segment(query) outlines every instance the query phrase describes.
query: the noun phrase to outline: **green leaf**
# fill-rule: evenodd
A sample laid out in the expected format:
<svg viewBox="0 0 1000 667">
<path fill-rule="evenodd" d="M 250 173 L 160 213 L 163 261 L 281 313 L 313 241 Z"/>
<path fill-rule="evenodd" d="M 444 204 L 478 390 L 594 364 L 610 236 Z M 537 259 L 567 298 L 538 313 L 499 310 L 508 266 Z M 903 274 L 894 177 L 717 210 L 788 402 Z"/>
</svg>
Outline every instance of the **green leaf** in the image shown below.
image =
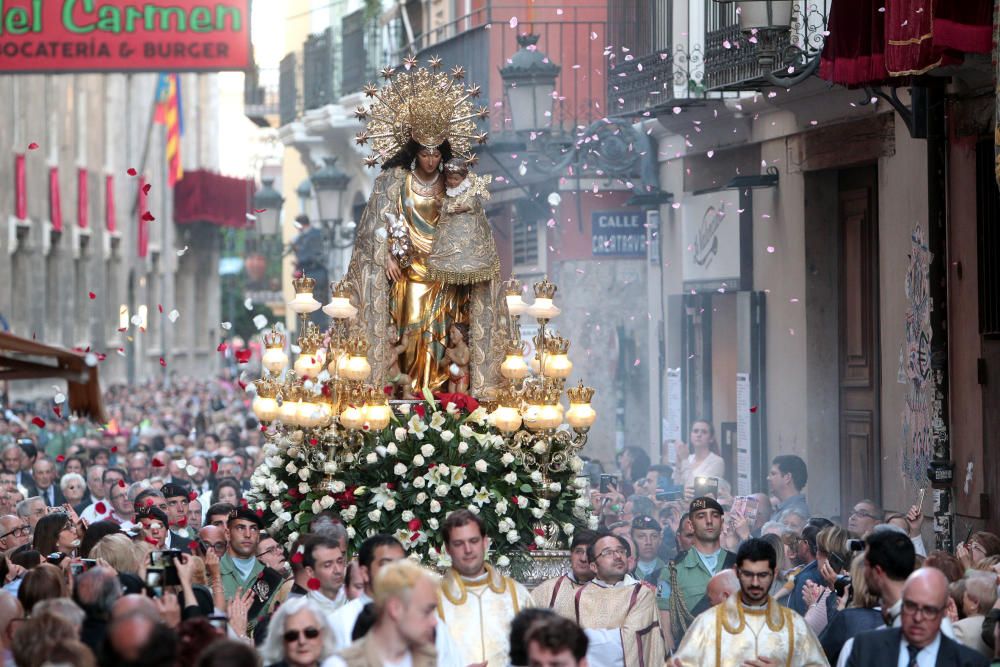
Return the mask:
<svg viewBox="0 0 1000 667">
<path fill-rule="evenodd" d="M 531 485 L 527 484 L 524 484 L 519 487 L 520 491 L 524 493 L 532 493 L 534 489 Z"/>
</svg>

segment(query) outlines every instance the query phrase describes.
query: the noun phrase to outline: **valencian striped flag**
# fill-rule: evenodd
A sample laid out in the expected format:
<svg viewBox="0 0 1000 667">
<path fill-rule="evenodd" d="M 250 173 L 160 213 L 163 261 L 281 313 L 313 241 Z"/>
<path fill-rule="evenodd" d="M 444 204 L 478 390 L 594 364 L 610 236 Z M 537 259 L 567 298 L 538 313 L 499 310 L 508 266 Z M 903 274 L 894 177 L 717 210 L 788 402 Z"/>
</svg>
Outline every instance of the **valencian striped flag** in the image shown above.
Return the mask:
<svg viewBox="0 0 1000 667">
<path fill-rule="evenodd" d="M 180 156 L 180 143 L 183 132 L 183 121 L 180 84 L 178 74 L 160 73 L 157 85 L 156 104 L 154 123 L 165 125 L 167 138 L 166 143 L 166 156 L 168 167 L 168 182 L 171 187 L 183 178 L 183 169 Z"/>
</svg>

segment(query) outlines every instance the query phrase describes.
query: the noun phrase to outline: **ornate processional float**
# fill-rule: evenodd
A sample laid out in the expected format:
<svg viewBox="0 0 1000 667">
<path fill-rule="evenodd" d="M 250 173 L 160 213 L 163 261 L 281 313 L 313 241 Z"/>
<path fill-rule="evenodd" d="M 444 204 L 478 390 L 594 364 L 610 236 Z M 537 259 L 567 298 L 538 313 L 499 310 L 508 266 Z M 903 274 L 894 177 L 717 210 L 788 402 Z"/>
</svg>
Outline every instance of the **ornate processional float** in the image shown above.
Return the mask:
<svg viewBox="0 0 1000 667">
<path fill-rule="evenodd" d="M 279 326 L 265 334 L 261 375 L 252 408 L 266 430 L 265 461 L 252 475 L 251 507 L 261 513 L 273 535 L 290 543 L 326 510 L 342 517 L 355 549 L 374 532 L 394 534 L 413 556 L 435 566 L 448 563 L 437 529 L 449 512 L 468 508 L 486 520 L 493 562 L 533 578 L 547 575 L 546 566 L 559 566 L 573 532 L 593 521 L 579 454 L 597 415 L 590 404 L 595 390 L 582 384 L 566 389 L 573 366 L 568 354 L 570 342 L 550 327 L 560 311 L 554 302 L 557 286 L 545 279 L 534 284 L 532 304 L 526 303 L 518 280 L 498 281 L 494 243 L 482 204 L 487 180 L 471 174 L 470 140 L 485 141 L 471 120 L 488 112 L 471 108 L 479 87 L 464 88 L 462 68 L 440 73 L 440 59 L 431 59 L 429 71 L 408 58 L 402 71 L 384 69 L 384 87 L 365 87 L 372 106 L 357 113 L 371 121 L 357 142 L 375 145 L 368 164 L 383 163 L 359 226 L 347 277 L 332 286 L 330 303 L 323 305 L 313 297 L 314 280 L 305 275 L 294 279 L 295 296 L 287 306 L 302 317 L 294 344 Z M 538 321 L 533 353 L 526 358 L 520 323 L 525 315 Z M 325 332 L 308 320 L 320 308 L 332 321 Z"/>
</svg>

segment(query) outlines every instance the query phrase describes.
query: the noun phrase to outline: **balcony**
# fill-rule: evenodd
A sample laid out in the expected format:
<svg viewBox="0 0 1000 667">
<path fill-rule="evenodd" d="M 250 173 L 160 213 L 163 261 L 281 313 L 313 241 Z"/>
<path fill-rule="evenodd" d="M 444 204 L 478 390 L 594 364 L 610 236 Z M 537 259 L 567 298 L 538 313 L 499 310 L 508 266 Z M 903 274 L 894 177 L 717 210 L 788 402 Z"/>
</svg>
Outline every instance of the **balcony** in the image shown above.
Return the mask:
<svg viewBox="0 0 1000 667">
<path fill-rule="evenodd" d="M 740 28 L 735 3 L 705 0 L 705 43 L 704 88 L 709 91 L 754 91 L 769 86 L 788 86 L 796 76 L 808 75 L 816 64 L 825 39 L 830 0 L 794 0 L 790 30 L 779 32 L 764 31 L 745 33 Z"/>
<path fill-rule="evenodd" d="M 617 116 L 630 116 L 652 111 L 673 99 L 675 87 L 678 83 L 672 51 L 671 16 L 672 3 L 668 0 L 608 0 L 608 43 L 614 47 L 609 55 L 608 90 L 607 95 L 611 113 Z"/>
<path fill-rule="evenodd" d="M 279 69 L 279 116 L 281 125 L 286 125 L 298 119 L 301 113 L 301 101 L 300 92 L 302 88 L 301 79 L 301 71 L 299 67 L 300 54 L 292 52 L 285 55 L 280 62 Z"/>
<path fill-rule="evenodd" d="M 271 119 L 279 115 L 279 70 L 275 68 L 259 68 L 255 66 L 245 77 L 244 102 L 244 112 L 247 117 L 260 127 L 267 127 L 271 125 Z"/>
</svg>

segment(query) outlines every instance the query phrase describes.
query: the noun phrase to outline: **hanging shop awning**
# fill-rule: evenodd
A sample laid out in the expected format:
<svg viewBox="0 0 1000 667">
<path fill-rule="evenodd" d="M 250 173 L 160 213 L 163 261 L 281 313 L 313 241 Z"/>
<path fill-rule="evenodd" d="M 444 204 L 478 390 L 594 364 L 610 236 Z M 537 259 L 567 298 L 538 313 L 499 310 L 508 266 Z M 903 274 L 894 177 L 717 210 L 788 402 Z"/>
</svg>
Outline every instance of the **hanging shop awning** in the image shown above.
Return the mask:
<svg viewBox="0 0 1000 667">
<path fill-rule="evenodd" d="M 909 85 L 910 77 L 930 72 L 940 66 L 961 64 L 965 53 L 991 53 L 993 0 L 964 0 L 958 3 L 951 0 L 833 0 L 829 13 L 828 32 L 821 58 L 819 77 L 846 87 Z"/>
<path fill-rule="evenodd" d="M 96 365 L 90 367 L 86 362 L 85 356 L 69 350 L 44 344 L 0 331 L 0 380 L 42 380 L 55 378 L 66 380 L 68 384 L 67 396 L 69 408 L 72 413 L 88 418 L 98 423 L 106 422 Z"/>
<path fill-rule="evenodd" d="M 253 225 L 250 218 L 254 187 L 253 182 L 247 179 L 229 177 L 202 170 L 184 171 L 184 177 L 174 186 L 174 220 L 178 224 L 206 223 L 226 227 L 243 228 Z"/>
</svg>

